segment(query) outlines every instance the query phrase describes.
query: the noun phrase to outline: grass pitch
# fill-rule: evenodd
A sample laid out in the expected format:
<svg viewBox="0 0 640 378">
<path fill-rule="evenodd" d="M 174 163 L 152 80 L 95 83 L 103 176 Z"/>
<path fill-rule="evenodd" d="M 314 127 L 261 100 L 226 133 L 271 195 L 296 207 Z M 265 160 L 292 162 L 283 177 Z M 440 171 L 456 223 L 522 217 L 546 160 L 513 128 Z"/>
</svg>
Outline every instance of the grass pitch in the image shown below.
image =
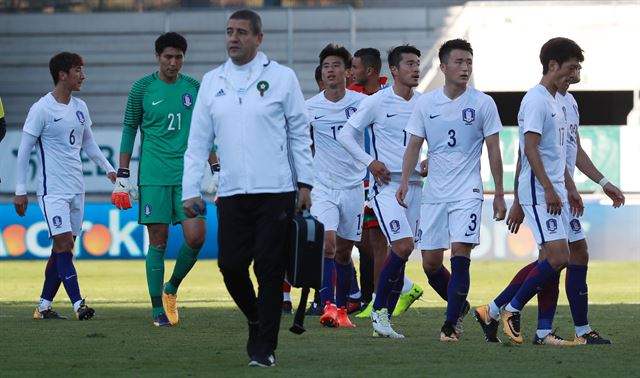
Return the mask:
<svg viewBox="0 0 640 378">
<path fill-rule="evenodd" d="M 470 315 L 465 321 L 465 332 L 459 344 L 438 342 L 439 330 L 444 319 L 445 304 L 426 283 L 419 261 L 410 261 L 406 273 L 425 289 L 425 296 L 405 314 L 394 321 L 394 328 L 408 337 L 403 340 L 373 339 L 369 320 L 351 318 L 359 327 L 352 329 L 322 329 L 316 317 L 306 317 L 306 334 L 298 337 L 288 331 L 293 317 L 284 316 L 277 356 L 277 367 L 272 369 L 253 369 L 246 367 L 248 360 L 245 351 L 247 329 L 245 320 L 226 292 L 214 260 L 201 260 L 185 281 L 179 291 L 180 324 L 176 327 L 159 329 L 152 327 L 143 261 L 76 261 L 83 295 L 87 297 L 87 303 L 96 308 L 96 317 L 89 321 L 37 321 L 30 318 L 41 290 L 45 262 L 1 262 L 0 267 L 0 376 L 156 376 L 230 376 L 357 377 L 361 376 L 434 377 L 449 376 L 500 377 L 523 376 L 582 377 L 605 377 L 640 376 L 640 263 L 592 262 L 589 271 L 590 322 L 603 336 L 611 338 L 615 344 L 607 346 L 560 347 L 531 345 L 537 314 L 534 298 L 523 314 L 524 345 L 485 343 L 480 328 Z M 469 298 L 472 306 L 486 303 L 497 294 L 524 262 L 473 261 L 471 268 L 472 283 Z M 559 335 L 572 338 L 573 324 L 562 287 L 555 322 Z M 72 309 L 62 286 L 53 307 L 63 315 L 72 317 Z M 168 261 L 165 276 L 171 273 L 173 261 Z M 298 292 L 294 288 L 294 303 Z M 500 330 L 502 341 L 507 340 Z"/>
</svg>

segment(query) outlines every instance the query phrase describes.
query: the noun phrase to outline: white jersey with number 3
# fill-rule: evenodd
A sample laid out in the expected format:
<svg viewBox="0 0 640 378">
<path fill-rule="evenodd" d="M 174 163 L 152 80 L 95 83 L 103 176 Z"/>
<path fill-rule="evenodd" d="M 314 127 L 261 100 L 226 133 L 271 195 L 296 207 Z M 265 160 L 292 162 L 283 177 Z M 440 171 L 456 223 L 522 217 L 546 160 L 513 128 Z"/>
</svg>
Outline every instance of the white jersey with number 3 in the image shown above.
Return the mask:
<svg viewBox="0 0 640 378">
<path fill-rule="evenodd" d="M 374 159 L 383 163 L 391 173 L 401 173 L 403 156 L 408 142 L 408 136 L 404 130 L 407 122 L 420 96 L 419 92 L 414 91 L 411 99 L 407 100 L 395 93 L 392 87 L 387 87 L 368 97 L 362 101 L 359 111 L 349 120 L 348 124 L 357 130 L 364 132 L 365 128 L 370 126 L 370 153 Z M 417 167 L 412 179 L 420 179 Z"/>
<path fill-rule="evenodd" d="M 405 129 L 409 133 L 424 138 L 428 145 L 428 174 L 423 193 L 422 203 L 439 203 L 459 201 L 469 199 L 483 199 L 483 189 L 480 171 L 480 163 L 484 139 L 501 131 L 502 127 L 496 105 L 491 97 L 469 86 L 463 94 L 452 100 L 444 94 L 443 87 L 422 95 Z"/>
<path fill-rule="evenodd" d="M 357 110 L 362 99 L 366 98 L 366 95 L 347 89 L 344 97 L 336 102 L 329 101 L 322 92 L 307 100 L 306 104 L 310 123 L 313 129 L 313 137 L 315 152 L 313 160 L 314 178 L 314 185 L 332 189 L 346 189 L 361 185 L 366 172 L 366 167 L 354 159 L 337 140 L 337 136 L 347 121 Z M 359 137 L 358 144 L 364 148 L 364 134 Z"/>
<path fill-rule="evenodd" d="M 82 147 L 85 128 L 89 128 L 92 124 L 88 109 L 84 101 L 72 96 L 68 105 L 58 103 L 50 92 L 31 107 L 24 125 L 23 131 L 38 138 L 35 148 L 37 157 L 39 162 L 37 195 L 58 194 L 75 194 L 84 193 L 84 183 L 82 165 L 80 153 Z"/>
<path fill-rule="evenodd" d="M 545 204 L 544 190 L 538 179 L 534 174 L 525 153 L 525 134 L 529 132 L 537 133 L 541 136 L 538 149 L 545 171 L 562 202 L 566 202 L 567 198 L 564 182 L 564 173 L 567 162 L 565 145 L 566 133 L 566 128 L 561 109 L 558 105 L 556 100 L 544 86 L 538 84 L 527 92 L 521 103 L 518 115 L 521 163 L 521 170 L 518 183 L 518 195 L 521 204 L 526 205 Z"/>
</svg>

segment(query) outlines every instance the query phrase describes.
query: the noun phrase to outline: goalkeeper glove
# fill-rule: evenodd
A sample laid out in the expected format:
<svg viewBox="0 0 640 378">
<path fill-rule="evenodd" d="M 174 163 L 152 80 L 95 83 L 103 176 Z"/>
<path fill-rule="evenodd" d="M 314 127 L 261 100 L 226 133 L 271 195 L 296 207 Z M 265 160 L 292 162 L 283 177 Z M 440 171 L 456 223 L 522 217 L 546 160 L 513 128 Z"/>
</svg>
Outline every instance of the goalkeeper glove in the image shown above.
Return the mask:
<svg viewBox="0 0 640 378">
<path fill-rule="evenodd" d="M 112 193 L 112 203 L 119 209 L 125 210 L 132 207 L 131 203 L 131 199 L 137 200 L 138 196 L 138 192 L 136 187 L 130 183 L 129 176 L 130 178 L 130 173 L 129 169 L 125 168 L 119 168 L 117 172 L 115 188 Z"/>
<path fill-rule="evenodd" d="M 206 192 L 215 196 L 217 192 L 218 188 L 220 171 L 220 165 L 219 163 L 215 163 L 210 165 L 212 175 L 210 179 L 209 180 L 207 187 Z"/>
</svg>

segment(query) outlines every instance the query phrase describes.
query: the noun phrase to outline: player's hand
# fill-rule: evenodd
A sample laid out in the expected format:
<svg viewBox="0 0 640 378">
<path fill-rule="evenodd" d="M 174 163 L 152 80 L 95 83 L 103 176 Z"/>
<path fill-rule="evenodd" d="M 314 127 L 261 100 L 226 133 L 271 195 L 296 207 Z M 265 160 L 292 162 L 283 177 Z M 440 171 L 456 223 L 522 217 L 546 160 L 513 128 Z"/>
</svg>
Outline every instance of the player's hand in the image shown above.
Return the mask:
<svg viewBox="0 0 640 378">
<path fill-rule="evenodd" d="M 190 218 L 193 218 L 201 214 L 203 215 L 206 214 L 206 205 L 201 197 L 195 197 L 183 201 L 182 205 L 186 216 Z"/>
<path fill-rule="evenodd" d="M 428 173 L 428 159 L 424 159 L 420 164 L 420 176 L 423 177 L 427 177 Z"/>
<path fill-rule="evenodd" d="M 568 200 L 570 207 L 571 214 L 576 217 L 582 216 L 584 212 L 584 207 L 582 199 L 580 195 L 576 189 L 568 190 Z"/>
<path fill-rule="evenodd" d="M 107 177 L 111 182 L 113 184 L 117 183 L 116 182 L 117 176 L 115 171 L 112 171 L 107 173 Z"/>
<path fill-rule="evenodd" d="M 378 160 L 374 160 L 369 164 L 368 168 L 371 173 L 378 184 L 388 184 L 390 181 L 390 172 L 384 164 Z"/>
<path fill-rule="evenodd" d="M 516 234 L 518 231 L 520 226 L 523 222 L 525 216 L 522 208 L 519 202 L 515 199 L 509 211 L 506 222 L 509 230 L 511 233 Z"/>
<path fill-rule="evenodd" d="M 207 185 L 206 192 L 215 196 L 217 192 L 219 183 L 220 167 L 219 163 L 215 163 L 210 165 L 211 169 L 212 176 L 211 176 Z"/>
<path fill-rule="evenodd" d="M 308 188 L 299 188 L 297 194 L 297 199 L 296 212 L 302 212 L 305 210 L 310 210 L 310 209 L 312 205 L 310 189 Z"/>
<path fill-rule="evenodd" d="M 21 218 L 25 215 L 28 204 L 28 200 L 27 195 L 16 195 L 14 199 L 14 204 L 16 212 Z"/>
<path fill-rule="evenodd" d="M 545 200 L 547 207 L 547 212 L 552 215 L 560 215 L 562 210 L 562 203 L 560 198 L 553 188 L 544 191 Z"/>
<path fill-rule="evenodd" d="M 499 221 L 505 219 L 507 208 L 506 209 L 506 204 L 504 199 L 504 195 L 498 194 L 497 193 L 494 197 L 493 204 L 494 220 Z"/>
<path fill-rule="evenodd" d="M 119 209 L 125 210 L 132 207 L 131 203 L 131 199 L 137 200 L 138 196 L 138 192 L 135 185 L 131 184 L 129 178 L 130 174 L 128 169 L 120 168 L 116 176 L 116 184 L 114 189 L 112 193 L 112 203 Z"/>
<path fill-rule="evenodd" d="M 604 186 L 603 190 L 606 195 L 613 201 L 613 208 L 617 208 L 625 204 L 625 197 L 623 193 L 614 185 L 610 183 L 608 183 Z"/>
<path fill-rule="evenodd" d="M 404 182 L 401 182 L 399 187 L 396 193 L 396 199 L 399 205 L 400 203 L 400 205 L 405 208 L 409 208 L 408 207 L 404 201 L 405 197 L 408 192 L 408 184 Z"/>
</svg>

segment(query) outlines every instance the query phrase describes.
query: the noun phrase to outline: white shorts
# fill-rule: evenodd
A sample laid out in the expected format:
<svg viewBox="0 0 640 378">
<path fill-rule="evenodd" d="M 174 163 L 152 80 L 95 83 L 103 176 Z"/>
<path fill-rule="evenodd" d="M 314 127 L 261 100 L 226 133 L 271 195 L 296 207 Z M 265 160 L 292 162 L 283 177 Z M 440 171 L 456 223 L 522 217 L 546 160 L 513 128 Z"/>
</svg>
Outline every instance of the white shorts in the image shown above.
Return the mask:
<svg viewBox="0 0 640 378">
<path fill-rule="evenodd" d="M 38 202 L 45 219 L 47 223 L 50 237 L 67 232 L 71 232 L 75 236 L 79 235 L 82 227 L 84 212 L 84 194 L 48 194 L 43 196 L 38 196 Z"/>
<path fill-rule="evenodd" d="M 326 231 L 336 231 L 337 235 L 343 239 L 355 241 L 360 241 L 362 232 L 364 204 L 364 190 L 363 185 L 348 189 L 331 189 L 315 186 L 311 192 L 312 198 L 311 214 L 319 220 L 324 226 Z"/>
<path fill-rule="evenodd" d="M 417 182 L 413 183 L 409 183 L 408 191 L 404 201 L 408 207 L 404 208 L 397 202 L 396 193 L 400 184 L 396 182 L 392 182 L 386 185 L 381 186 L 373 185 L 373 196 L 368 205 L 374 210 L 380 226 L 389 244 L 394 241 L 406 238 L 412 238 L 416 244 L 420 238 L 419 230 L 420 214 L 420 209 L 419 205 L 421 198 L 422 183 Z"/>
<path fill-rule="evenodd" d="M 482 200 L 478 199 L 468 199 L 459 201 L 442 203 L 427 203 L 421 205 L 421 218 L 420 225 L 422 237 L 422 241 L 418 247 L 422 250 L 427 250 L 448 249 L 452 243 L 456 242 L 477 245 L 480 240 L 480 231 L 482 208 Z"/>
<path fill-rule="evenodd" d="M 541 245 L 546 242 L 557 240 L 567 239 L 567 234 L 565 228 L 565 222 L 562 215 L 552 215 L 547 212 L 547 204 L 539 204 L 537 205 L 521 205 L 525 214 L 525 219 L 534 235 L 537 244 Z M 566 211 L 565 205 L 567 209 L 569 205 L 563 204 L 562 214 Z"/>
<path fill-rule="evenodd" d="M 577 217 L 574 217 L 571 213 L 570 207 L 568 203 L 564 203 L 561 215 L 563 220 L 565 229 L 567 234 L 569 243 L 572 243 L 580 240 L 585 239 L 585 234 L 580 221 Z"/>
</svg>

